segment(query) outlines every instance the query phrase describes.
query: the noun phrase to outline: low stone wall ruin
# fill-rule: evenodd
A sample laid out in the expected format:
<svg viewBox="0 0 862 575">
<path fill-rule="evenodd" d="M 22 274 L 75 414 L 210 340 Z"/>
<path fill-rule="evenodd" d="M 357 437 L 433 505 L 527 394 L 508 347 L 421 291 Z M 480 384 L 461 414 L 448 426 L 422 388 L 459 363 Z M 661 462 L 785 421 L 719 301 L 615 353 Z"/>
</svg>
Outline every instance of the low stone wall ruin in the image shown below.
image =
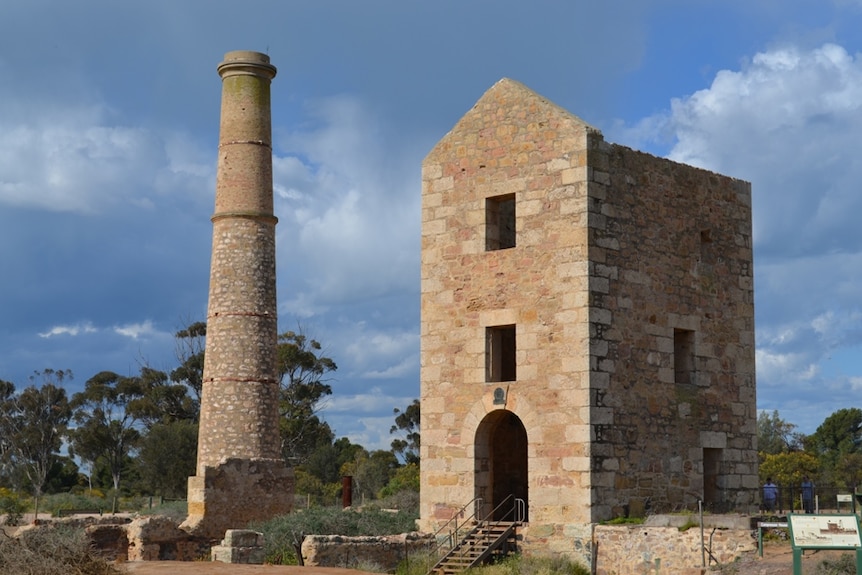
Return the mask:
<svg viewBox="0 0 862 575">
<path fill-rule="evenodd" d="M 679 527 L 669 526 L 629 525 L 614 526 L 610 525 L 596 525 L 593 540 L 596 547 L 596 575 L 626 575 L 664 573 L 700 573 L 705 558 L 701 548 L 701 530 L 699 525 L 680 531 Z M 706 566 L 731 563 L 743 554 L 756 552 L 757 543 L 749 529 L 723 529 L 710 527 L 704 529 L 703 540 L 710 553 L 705 554 Z"/>
<path fill-rule="evenodd" d="M 337 567 L 350 568 L 360 565 L 369 566 L 373 565 L 390 572 L 394 571 L 400 562 L 411 557 L 422 558 L 436 545 L 432 535 L 413 532 L 401 535 L 356 537 L 313 535 L 305 536 L 301 546 L 301 552 L 305 566 Z"/>
</svg>

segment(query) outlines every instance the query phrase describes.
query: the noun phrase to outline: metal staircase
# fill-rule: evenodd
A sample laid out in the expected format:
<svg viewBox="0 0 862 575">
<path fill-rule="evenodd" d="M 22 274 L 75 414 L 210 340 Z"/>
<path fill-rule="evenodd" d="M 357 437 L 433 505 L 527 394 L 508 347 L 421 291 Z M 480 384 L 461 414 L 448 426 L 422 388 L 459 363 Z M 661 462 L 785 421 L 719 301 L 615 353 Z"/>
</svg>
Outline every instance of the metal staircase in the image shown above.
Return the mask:
<svg viewBox="0 0 862 575">
<path fill-rule="evenodd" d="M 455 575 L 469 568 L 488 562 L 497 557 L 503 557 L 516 549 L 516 528 L 524 519 L 525 504 L 523 500 L 510 495 L 483 519 L 476 519 L 477 512 L 465 519 L 459 524 L 458 519 L 463 516 L 464 510 L 473 503 L 478 511 L 482 506 L 482 500 L 478 498 L 465 505 L 453 519 L 438 530 L 438 540 L 445 529 L 449 529 L 438 546 L 435 555 L 443 554 L 427 575 Z M 503 516 L 498 520 L 488 519 L 496 516 Z M 501 510 L 507 510 L 502 515 Z"/>
</svg>

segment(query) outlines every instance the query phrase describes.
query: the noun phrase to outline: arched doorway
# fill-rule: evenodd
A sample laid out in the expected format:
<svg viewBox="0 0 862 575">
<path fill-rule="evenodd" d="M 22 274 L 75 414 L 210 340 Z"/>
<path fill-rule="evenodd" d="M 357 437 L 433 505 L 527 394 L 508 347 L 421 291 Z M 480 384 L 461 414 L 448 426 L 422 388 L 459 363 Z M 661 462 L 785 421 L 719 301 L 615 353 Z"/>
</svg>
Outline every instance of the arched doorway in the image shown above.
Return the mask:
<svg viewBox="0 0 862 575">
<path fill-rule="evenodd" d="M 495 410 L 487 415 L 477 428 L 475 444 L 475 496 L 482 499 L 480 515 L 485 517 L 494 512 L 493 519 L 515 519 L 512 513 L 515 503 L 511 498 L 503 507 L 497 508 L 510 495 L 524 502 L 523 521 L 528 521 L 528 484 L 527 435 L 524 425 L 514 413 L 506 410 Z"/>
</svg>

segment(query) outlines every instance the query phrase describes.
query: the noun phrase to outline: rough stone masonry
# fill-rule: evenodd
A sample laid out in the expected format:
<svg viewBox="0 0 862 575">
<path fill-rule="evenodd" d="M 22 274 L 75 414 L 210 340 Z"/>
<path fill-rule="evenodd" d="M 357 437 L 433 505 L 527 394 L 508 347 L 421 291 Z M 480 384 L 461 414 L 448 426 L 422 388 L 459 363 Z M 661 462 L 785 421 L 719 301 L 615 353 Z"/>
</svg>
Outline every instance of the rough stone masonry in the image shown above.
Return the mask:
<svg viewBox="0 0 862 575">
<path fill-rule="evenodd" d="M 240 528 L 255 520 L 261 520 L 290 512 L 293 493 L 293 475 L 281 458 L 278 433 L 277 326 L 275 238 L 276 219 L 273 208 L 270 85 L 277 71 L 266 54 L 248 51 L 228 52 L 217 70 L 222 79 L 222 99 L 212 251 L 205 358 L 196 475 L 188 479 L 189 516 L 181 527 L 195 535 L 221 540 L 227 528 Z"/>
<path fill-rule="evenodd" d="M 489 89 L 424 159 L 422 173 L 421 342 L 421 529 L 431 532 L 461 512 L 521 520 L 522 547 L 565 554 L 591 562 L 594 525 L 612 518 L 697 508 L 699 499 L 711 511 L 751 512 L 758 502 L 751 207 L 750 183 L 608 143 L 597 129 L 517 82 L 505 78 Z"/>
</svg>

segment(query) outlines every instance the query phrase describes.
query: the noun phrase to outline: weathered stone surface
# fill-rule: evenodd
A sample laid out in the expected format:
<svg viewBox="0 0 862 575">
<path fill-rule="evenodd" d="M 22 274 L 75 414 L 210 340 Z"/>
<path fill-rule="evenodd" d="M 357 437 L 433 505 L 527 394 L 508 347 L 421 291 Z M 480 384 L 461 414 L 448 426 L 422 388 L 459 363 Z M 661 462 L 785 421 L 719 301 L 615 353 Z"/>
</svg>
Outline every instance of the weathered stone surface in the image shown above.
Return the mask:
<svg viewBox="0 0 862 575">
<path fill-rule="evenodd" d="M 526 501 L 527 532 L 542 533 L 535 542 L 589 560 L 591 526 L 617 515 L 639 515 L 696 507 L 699 498 L 713 511 L 751 512 L 757 505 L 757 475 L 753 284 L 750 183 L 607 143 L 599 131 L 516 82 L 503 79 L 490 89 L 424 159 L 422 191 L 421 353 L 422 448 L 420 528 L 431 533 L 458 513 L 488 512 L 511 494 Z M 496 377 L 494 357 L 510 339 L 513 358 L 508 378 Z"/>
<path fill-rule="evenodd" d="M 128 556 L 129 544 L 126 526 L 117 524 L 102 524 L 86 526 L 85 531 L 92 542 L 93 547 L 100 556 L 108 560 L 121 562 L 128 560 Z"/>
<path fill-rule="evenodd" d="M 432 535 L 416 533 L 409 533 L 399 535 L 358 537 L 311 535 L 304 537 L 301 547 L 301 552 L 305 566 L 338 567 L 350 568 L 358 565 L 375 565 L 387 572 L 393 572 L 399 563 L 409 557 L 420 557 L 434 547 L 435 541 Z"/>
<path fill-rule="evenodd" d="M 212 560 L 226 563 L 247 564 L 263 564 L 265 558 L 264 537 L 262 533 L 249 530 L 232 530 L 228 529 L 220 545 L 212 546 L 211 555 Z"/>
<path fill-rule="evenodd" d="M 204 556 L 208 555 L 209 544 L 207 540 L 191 536 L 185 531 L 180 529 L 172 519 L 162 516 L 148 516 L 135 519 L 125 527 L 128 540 L 128 561 L 146 561 L 169 560 L 188 561 L 197 560 Z"/>
<path fill-rule="evenodd" d="M 286 467 L 282 459 L 266 460 L 229 459 L 217 466 L 207 466 L 196 476 L 189 478 L 189 516 L 180 527 L 193 535 L 220 540 L 229 527 L 244 527 L 253 521 L 289 513 L 292 507 L 294 479 L 293 470 Z"/>
<path fill-rule="evenodd" d="M 710 555 L 702 551 L 702 543 L 712 556 L 712 564 L 730 564 L 741 555 L 756 552 L 756 543 L 749 530 L 706 529 L 702 541 L 700 527 L 693 527 L 682 532 L 676 527 L 624 526 L 600 525 L 595 528 L 594 539 L 598 549 L 595 574 L 600 575 L 613 575 L 643 573 L 697 573 L 705 561 L 710 562 Z"/>
<path fill-rule="evenodd" d="M 222 98 L 212 251 L 207 318 L 206 349 L 202 390 L 196 476 L 189 478 L 189 517 L 182 527 L 195 535 L 219 540 L 228 528 L 245 526 L 250 520 L 264 520 L 291 511 L 293 478 L 281 460 L 278 424 L 277 327 L 275 228 L 277 221 L 273 209 L 270 84 L 277 71 L 266 54 L 248 51 L 228 52 L 217 70 L 222 79 Z"/>
</svg>

